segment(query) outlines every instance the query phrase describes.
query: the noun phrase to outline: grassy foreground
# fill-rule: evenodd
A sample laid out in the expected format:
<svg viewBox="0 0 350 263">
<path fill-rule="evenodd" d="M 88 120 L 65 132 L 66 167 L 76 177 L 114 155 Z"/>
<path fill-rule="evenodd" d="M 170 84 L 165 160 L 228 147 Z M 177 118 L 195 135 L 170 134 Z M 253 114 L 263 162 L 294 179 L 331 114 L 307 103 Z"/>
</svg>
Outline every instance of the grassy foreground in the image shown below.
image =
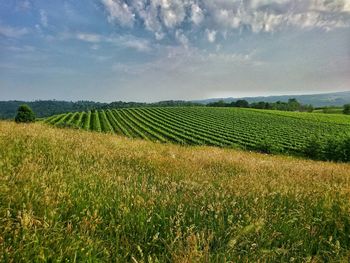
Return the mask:
<svg viewBox="0 0 350 263">
<path fill-rule="evenodd" d="M 322 262 L 327 261 L 348 262 L 350 258 L 350 165 L 316 162 L 208 147 L 184 147 L 123 138 L 112 135 L 51 128 L 41 124 L 21 125 L 0 121 L 0 261 L 11 262 L 31 261 L 108 262 L 259 262 Z"/>
</svg>

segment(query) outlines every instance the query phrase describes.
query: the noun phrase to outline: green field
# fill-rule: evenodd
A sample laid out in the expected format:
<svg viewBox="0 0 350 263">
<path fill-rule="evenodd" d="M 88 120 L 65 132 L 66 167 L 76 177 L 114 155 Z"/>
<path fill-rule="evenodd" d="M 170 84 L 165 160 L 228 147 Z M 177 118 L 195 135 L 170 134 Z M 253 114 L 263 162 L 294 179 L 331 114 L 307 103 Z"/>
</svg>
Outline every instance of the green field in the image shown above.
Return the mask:
<svg viewBox="0 0 350 263">
<path fill-rule="evenodd" d="M 57 129 L 40 123 L 28 124 L 16 124 L 12 122 L 0 122 L 0 262 L 173 262 L 177 263 L 214 262 L 349 262 L 350 258 L 350 164 L 319 162 L 284 156 L 277 156 L 217 147 L 197 146 L 184 147 L 174 144 L 157 143 L 108 134 L 68 129 Z"/>
<path fill-rule="evenodd" d="M 312 112 L 317 113 L 332 114 L 343 114 L 343 112 L 344 108 L 342 107 L 337 108 L 335 107 L 330 107 L 332 108 L 318 109 L 317 109 Z"/>
<path fill-rule="evenodd" d="M 303 151 L 308 141 L 314 137 L 318 137 L 322 139 L 333 138 L 341 138 L 350 135 L 350 116 L 342 115 L 329 115 L 261 110 L 229 108 L 188 107 L 184 108 L 179 107 L 169 108 L 145 108 L 106 110 L 64 114 L 47 118 L 44 122 L 60 127 L 73 127 L 93 131 L 114 133 L 130 137 L 163 142 L 171 142 L 188 145 L 204 145 L 226 147 L 237 147 L 254 150 L 262 150 L 283 153 L 299 153 Z"/>
</svg>

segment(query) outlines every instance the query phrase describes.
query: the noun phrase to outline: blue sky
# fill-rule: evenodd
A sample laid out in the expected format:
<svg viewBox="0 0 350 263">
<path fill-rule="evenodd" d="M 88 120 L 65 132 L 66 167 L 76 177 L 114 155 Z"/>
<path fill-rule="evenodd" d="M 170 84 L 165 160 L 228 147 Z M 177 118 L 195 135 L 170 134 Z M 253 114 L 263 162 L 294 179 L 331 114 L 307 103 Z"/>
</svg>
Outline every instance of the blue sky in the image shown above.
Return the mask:
<svg viewBox="0 0 350 263">
<path fill-rule="evenodd" d="M 281 94 L 301 94 L 350 90 L 350 0 L 166 0 L 2 0 L 0 4 L 0 100 L 18 99 L 25 100 L 48 99 L 110 101 L 122 100 L 129 101 L 153 101 L 173 99 L 200 99 L 214 97 L 270 95 Z"/>
</svg>

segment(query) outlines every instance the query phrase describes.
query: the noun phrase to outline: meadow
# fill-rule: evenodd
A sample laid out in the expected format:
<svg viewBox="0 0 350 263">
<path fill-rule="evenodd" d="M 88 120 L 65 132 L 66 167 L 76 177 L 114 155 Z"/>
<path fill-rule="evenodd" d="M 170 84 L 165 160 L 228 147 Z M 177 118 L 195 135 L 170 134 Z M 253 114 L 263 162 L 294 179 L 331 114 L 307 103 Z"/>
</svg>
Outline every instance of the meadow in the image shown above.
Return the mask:
<svg viewBox="0 0 350 263">
<path fill-rule="evenodd" d="M 86 132 L 82 130 L 58 129 L 41 123 L 29 124 L 17 124 L 10 122 L 0 122 L 0 261 L 5 262 L 238 262 L 350 262 L 350 165 L 299 159 L 294 157 L 268 155 L 225 148 L 202 146 L 184 146 L 130 138 L 110 134 Z M 132 117 L 141 124 L 141 119 L 134 110 L 119 112 L 125 122 Z M 86 113 L 82 116 L 75 114 L 73 120 L 86 118 L 90 114 Z M 90 113 L 92 120 L 99 118 L 101 114 Z M 193 128 L 197 141 L 202 139 Z M 122 126 L 129 132 L 133 131 L 130 126 Z M 151 110 L 144 114 L 151 120 Z M 320 128 L 329 126 L 325 120 Z M 147 133 L 148 139 L 153 133 Z M 106 126 L 100 125 L 102 131 Z M 167 126 L 165 119 L 162 125 Z"/>
<path fill-rule="evenodd" d="M 345 115 L 290 112 L 271 110 L 262 110 L 235 108 L 189 107 L 146 107 L 144 108 L 105 110 L 70 113 L 58 115 L 48 118 L 43 122 L 60 127 L 71 127 L 100 132 L 114 133 L 133 138 L 140 138 L 153 141 L 170 142 L 186 145 L 204 145 L 255 150 L 267 153 L 279 153 L 299 155 L 303 155 L 306 148 L 310 148 L 309 143 L 316 137 L 321 146 L 327 145 L 329 140 L 350 140 L 350 116 Z M 350 152 L 344 156 L 338 158 L 343 161 L 350 161 Z M 320 159 L 327 159 L 335 155 L 333 152 Z M 331 144 L 329 148 L 334 148 L 334 144 L 342 144 L 338 142 Z M 345 149 L 339 149 L 340 156 Z M 347 149 L 347 142 L 343 148 Z"/>
</svg>

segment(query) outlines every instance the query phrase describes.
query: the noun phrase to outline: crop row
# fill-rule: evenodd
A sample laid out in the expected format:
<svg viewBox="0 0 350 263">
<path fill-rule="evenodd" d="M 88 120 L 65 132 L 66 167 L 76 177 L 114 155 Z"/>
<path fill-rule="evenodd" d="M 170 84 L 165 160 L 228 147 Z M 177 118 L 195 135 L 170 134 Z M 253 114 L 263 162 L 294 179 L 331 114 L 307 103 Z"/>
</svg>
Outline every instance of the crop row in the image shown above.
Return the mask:
<svg viewBox="0 0 350 263">
<path fill-rule="evenodd" d="M 168 108 L 140 108 L 132 109 L 98 110 L 78 113 L 68 113 L 50 117 L 45 120 L 46 123 L 60 127 L 72 127 L 92 131 L 114 133 L 129 137 L 162 142 L 172 142 L 190 145 L 209 145 L 225 147 L 239 146 L 244 148 L 255 149 L 270 147 L 279 152 L 300 152 L 313 137 L 324 138 L 332 138 L 350 135 L 350 124 L 340 123 L 338 119 L 333 122 L 329 119 L 324 121 L 312 116 L 307 118 L 302 115 L 290 113 L 284 115 L 279 112 L 260 111 L 240 109 L 206 108 L 197 107 L 193 108 L 170 107 Z"/>
</svg>

